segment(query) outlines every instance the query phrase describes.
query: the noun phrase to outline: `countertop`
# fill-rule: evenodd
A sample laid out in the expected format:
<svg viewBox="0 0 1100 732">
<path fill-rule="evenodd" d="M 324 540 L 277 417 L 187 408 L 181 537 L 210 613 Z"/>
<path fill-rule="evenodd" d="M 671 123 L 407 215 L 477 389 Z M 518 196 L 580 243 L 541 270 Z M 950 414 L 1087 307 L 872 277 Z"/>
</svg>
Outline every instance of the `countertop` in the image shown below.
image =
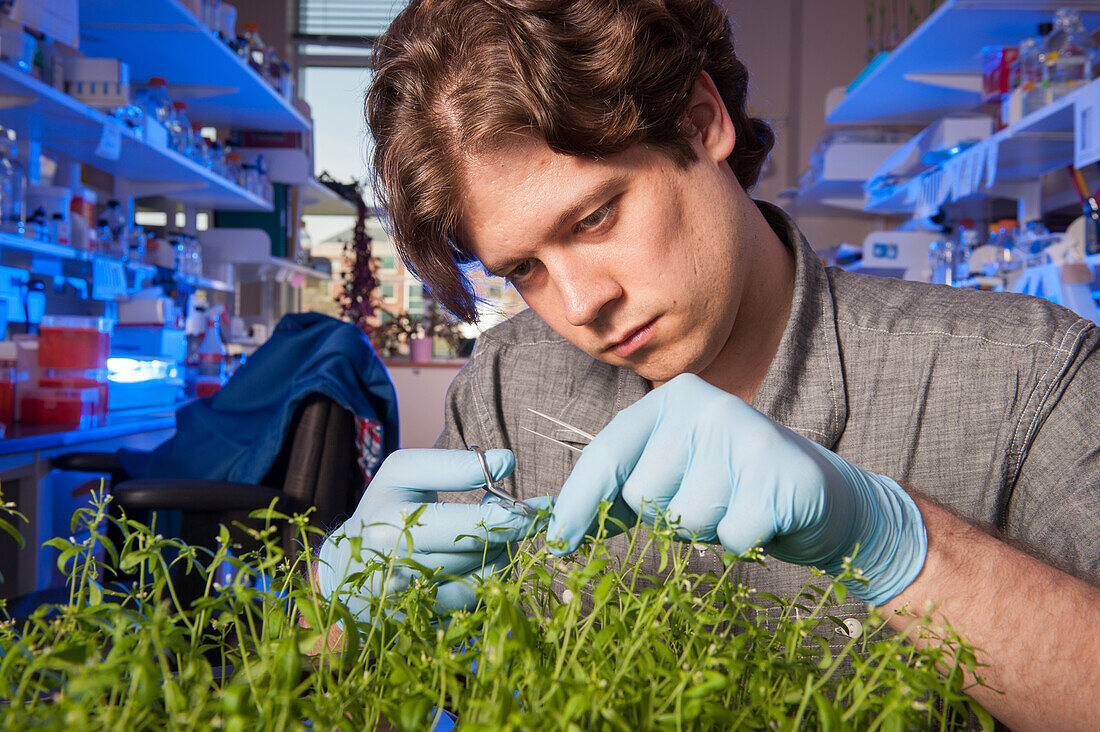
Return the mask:
<svg viewBox="0 0 1100 732">
<path fill-rule="evenodd" d="M 7 426 L 4 436 L 0 441 L 0 456 L 73 445 L 174 428 L 177 405 L 109 412 L 105 425 L 87 428 L 76 428 L 66 425 L 34 424 L 15 423 Z"/>
</svg>

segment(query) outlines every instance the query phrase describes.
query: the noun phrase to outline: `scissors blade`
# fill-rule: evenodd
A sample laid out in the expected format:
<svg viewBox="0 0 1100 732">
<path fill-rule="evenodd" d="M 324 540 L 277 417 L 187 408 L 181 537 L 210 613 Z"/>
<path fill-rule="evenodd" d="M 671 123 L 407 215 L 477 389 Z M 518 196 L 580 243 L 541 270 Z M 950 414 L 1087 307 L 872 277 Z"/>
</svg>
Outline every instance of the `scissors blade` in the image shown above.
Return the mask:
<svg viewBox="0 0 1100 732">
<path fill-rule="evenodd" d="M 528 408 L 529 411 L 538 416 L 548 420 L 555 424 L 590 440 L 591 440 L 596 436 L 556 418 L 550 416 L 531 408 Z"/>
</svg>

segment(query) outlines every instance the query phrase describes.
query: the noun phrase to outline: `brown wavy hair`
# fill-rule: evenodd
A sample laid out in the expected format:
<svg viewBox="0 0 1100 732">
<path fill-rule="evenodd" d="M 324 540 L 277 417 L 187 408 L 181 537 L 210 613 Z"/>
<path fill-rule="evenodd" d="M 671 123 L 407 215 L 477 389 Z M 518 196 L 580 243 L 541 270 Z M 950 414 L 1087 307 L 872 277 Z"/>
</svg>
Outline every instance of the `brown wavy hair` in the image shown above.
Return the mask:
<svg viewBox="0 0 1100 732">
<path fill-rule="evenodd" d="M 653 146 L 684 167 L 694 161 L 685 114 L 695 80 L 703 70 L 713 79 L 734 123 L 737 143 L 727 161 L 744 189 L 754 187 L 775 139 L 767 124 L 747 114 L 748 71 L 735 54 L 729 21 L 721 5 L 711 0 L 412 0 L 375 45 L 372 80 L 365 102 L 366 118 L 374 140 L 373 165 L 376 193 L 387 214 L 395 244 L 410 271 L 427 285 L 435 299 L 463 321 L 477 321 L 477 301 L 463 268 L 474 260 L 460 240 L 462 163 L 467 155 L 500 142 L 504 135 L 533 131 L 558 153 L 591 158 L 607 157 L 639 144 Z"/>
</svg>

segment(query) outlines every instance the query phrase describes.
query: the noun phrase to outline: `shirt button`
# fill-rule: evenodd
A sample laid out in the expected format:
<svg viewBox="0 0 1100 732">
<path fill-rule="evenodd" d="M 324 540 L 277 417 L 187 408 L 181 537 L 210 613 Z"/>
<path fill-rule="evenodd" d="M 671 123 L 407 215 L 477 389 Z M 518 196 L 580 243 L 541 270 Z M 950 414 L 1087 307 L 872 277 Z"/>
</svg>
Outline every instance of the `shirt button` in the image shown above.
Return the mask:
<svg viewBox="0 0 1100 732">
<path fill-rule="evenodd" d="M 848 634 L 851 638 L 858 638 L 862 632 L 862 624 L 857 618 L 849 617 L 842 622 L 847 630 Z"/>
</svg>

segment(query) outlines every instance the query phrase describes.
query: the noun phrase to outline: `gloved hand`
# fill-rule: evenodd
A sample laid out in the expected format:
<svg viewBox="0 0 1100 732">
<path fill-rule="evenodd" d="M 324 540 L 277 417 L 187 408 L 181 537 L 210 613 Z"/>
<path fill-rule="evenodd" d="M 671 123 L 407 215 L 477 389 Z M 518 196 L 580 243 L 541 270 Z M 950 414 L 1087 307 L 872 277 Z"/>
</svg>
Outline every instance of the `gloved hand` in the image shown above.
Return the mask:
<svg viewBox="0 0 1100 732">
<path fill-rule="evenodd" d="M 848 582 L 854 594 L 865 602 L 878 605 L 896 596 L 918 576 L 928 551 L 925 527 L 915 503 L 894 480 L 864 470 L 755 411 L 742 400 L 686 373 L 659 387 L 617 415 L 584 450 L 556 500 L 548 528 L 548 541 L 563 540 L 562 554 L 576 549 L 596 515 L 599 502 L 620 497 L 649 524 L 656 521 L 664 508 L 684 539 L 718 542 L 729 551 L 740 554 L 754 545 L 782 561 L 815 566 L 833 575 L 839 573 L 845 558 L 854 556 L 853 566 L 861 569 L 867 584 Z"/>
<path fill-rule="evenodd" d="M 475 453 L 463 450 L 405 449 L 392 453 L 379 468 L 351 517 L 326 540 L 318 556 L 318 590 L 328 599 L 336 589 L 351 612 L 363 620 L 369 620 L 369 600 L 380 593 L 395 594 L 404 591 L 417 572 L 412 568 L 398 563 L 385 585 L 385 572 L 375 571 L 361 587 L 355 590 L 351 582 L 339 587 L 347 576 L 364 570 L 364 563 L 384 555 L 407 557 L 427 568 L 442 568 L 443 573 L 467 580 L 443 580 L 437 588 L 437 608 L 442 614 L 475 605 L 474 578 L 497 572 L 510 562 L 506 545 L 520 540 L 532 532 L 536 519 L 514 513 L 494 499 L 483 504 L 437 503 L 436 491 L 467 491 L 484 487 L 484 474 Z M 499 480 L 511 473 L 516 462 L 511 451 L 498 449 L 484 451 L 493 480 Z M 406 517 L 426 505 L 416 524 L 405 533 Z M 361 552 L 355 552 L 353 538 L 361 542 Z M 537 505 L 547 506 L 547 498 Z"/>
</svg>

